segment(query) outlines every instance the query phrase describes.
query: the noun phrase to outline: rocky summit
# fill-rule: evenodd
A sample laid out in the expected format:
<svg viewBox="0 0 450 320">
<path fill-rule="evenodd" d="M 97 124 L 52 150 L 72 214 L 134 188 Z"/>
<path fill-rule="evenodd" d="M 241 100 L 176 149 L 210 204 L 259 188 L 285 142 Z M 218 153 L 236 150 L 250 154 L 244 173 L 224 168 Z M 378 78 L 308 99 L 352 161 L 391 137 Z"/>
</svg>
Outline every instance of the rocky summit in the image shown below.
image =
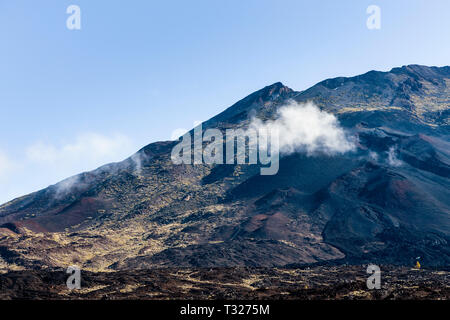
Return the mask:
<svg viewBox="0 0 450 320">
<path fill-rule="evenodd" d="M 358 76 L 325 80 L 304 91 L 297 92 L 278 82 L 251 94 L 203 124 L 203 128 L 247 128 L 253 119 L 259 119 L 263 124 L 275 120 L 281 107 L 287 104 L 313 103 L 321 110 L 335 116 L 339 124 L 356 144 L 354 150 L 341 153 L 295 151 L 281 154 L 278 173 L 274 175 L 260 175 L 259 165 L 235 164 L 210 165 L 204 164 L 172 164 L 170 151 L 179 141 L 168 141 L 151 143 L 124 161 L 105 165 L 93 171 L 79 174 L 47 188 L 0 205 L 0 269 L 5 272 L 62 268 L 73 265 L 92 272 L 117 271 L 156 268 L 217 268 L 252 267 L 259 268 L 373 263 L 412 266 L 419 256 L 422 266 L 449 266 L 450 257 L 450 67 L 432 67 L 409 65 L 386 72 L 372 71 Z"/>
</svg>

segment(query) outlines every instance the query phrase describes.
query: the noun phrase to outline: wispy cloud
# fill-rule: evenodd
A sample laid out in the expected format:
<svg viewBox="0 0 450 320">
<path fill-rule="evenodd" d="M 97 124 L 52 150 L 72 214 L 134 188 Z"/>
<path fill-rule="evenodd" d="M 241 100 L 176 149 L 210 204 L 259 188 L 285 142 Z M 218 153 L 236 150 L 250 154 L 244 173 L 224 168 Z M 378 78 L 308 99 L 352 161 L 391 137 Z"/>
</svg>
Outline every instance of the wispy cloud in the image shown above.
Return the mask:
<svg viewBox="0 0 450 320">
<path fill-rule="evenodd" d="M 8 157 L 4 152 L 0 150 L 0 181 L 2 181 L 6 176 L 10 174 L 13 167 L 13 165 L 11 161 Z"/>
<path fill-rule="evenodd" d="M 400 166 L 404 163 L 396 157 L 396 147 L 392 146 L 387 153 L 388 157 L 387 156 L 387 161 L 390 166 L 394 166 L 395 167 Z"/>
<path fill-rule="evenodd" d="M 66 179 L 67 178 L 82 172 L 92 170 L 107 163 L 121 161 L 136 151 L 137 147 L 127 136 L 120 134 L 105 135 L 98 133 L 90 132 L 80 134 L 68 141 L 37 141 L 24 150 L 23 156 L 7 157 L 5 153 L 0 152 L 0 204 L 19 196 L 41 189 L 65 179 L 62 186 L 72 184 L 77 179 Z"/>
<path fill-rule="evenodd" d="M 107 136 L 96 133 L 84 133 L 76 137 L 75 141 L 60 145 L 53 144 L 40 141 L 35 143 L 26 149 L 26 155 L 28 160 L 37 163 L 44 164 L 48 164 L 73 167 L 74 163 L 78 167 L 82 166 L 88 168 L 94 166 L 103 164 L 109 161 L 115 161 L 119 160 L 121 156 L 126 157 L 132 150 L 132 143 L 125 135 L 117 134 L 111 136 Z"/>
</svg>

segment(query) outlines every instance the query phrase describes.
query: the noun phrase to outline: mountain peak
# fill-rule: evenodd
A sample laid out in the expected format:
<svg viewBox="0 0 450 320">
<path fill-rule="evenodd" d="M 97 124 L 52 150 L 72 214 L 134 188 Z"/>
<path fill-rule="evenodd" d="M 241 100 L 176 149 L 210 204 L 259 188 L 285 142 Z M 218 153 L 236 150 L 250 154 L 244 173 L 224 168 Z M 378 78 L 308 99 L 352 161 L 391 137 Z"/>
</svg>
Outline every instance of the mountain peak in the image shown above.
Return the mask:
<svg viewBox="0 0 450 320">
<path fill-rule="evenodd" d="M 280 82 L 276 82 L 257 91 L 245 97 L 221 113 L 207 121 L 205 125 L 210 125 L 227 122 L 235 123 L 247 117 L 250 110 L 263 108 L 262 107 L 282 101 L 292 97 L 295 91 Z"/>
<path fill-rule="evenodd" d="M 280 95 L 287 94 L 292 92 L 294 91 L 290 88 L 286 86 L 281 82 L 276 82 L 259 90 L 248 96 L 246 97 L 254 97 L 258 96 L 262 98 L 264 100 L 268 100 L 271 98 L 276 98 Z"/>
<path fill-rule="evenodd" d="M 282 82 L 276 82 L 272 84 L 263 88 L 263 89 L 268 88 L 280 90 L 280 89 L 293 90 L 283 84 Z"/>
</svg>

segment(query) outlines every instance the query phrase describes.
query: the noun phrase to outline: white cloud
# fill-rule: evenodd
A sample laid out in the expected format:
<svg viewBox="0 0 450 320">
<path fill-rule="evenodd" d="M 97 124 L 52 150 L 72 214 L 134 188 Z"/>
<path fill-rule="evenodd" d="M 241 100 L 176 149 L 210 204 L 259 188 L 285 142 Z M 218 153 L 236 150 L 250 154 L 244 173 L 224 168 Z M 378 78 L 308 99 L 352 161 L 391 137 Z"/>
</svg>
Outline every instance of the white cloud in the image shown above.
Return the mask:
<svg viewBox="0 0 450 320">
<path fill-rule="evenodd" d="M 378 161 L 379 156 L 376 152 L 370 151 L 369 154 L 369 158 L 373 161 Z"/>
<path fill-rule="evenodd" d="M 1 179 L 5 177 L 11 173 L 11 169 L 13 168 L 13 165 L 11 161 L 6 155 L 4 152 L 0 151 L 0 179 Z"/>
<path fill-rule="evenodd" d="M 137 147 L 131 140 L 122 134 L 106 135 L 91 132 L 80 134 L 71 141 L 64 141 L 61 143 L 39 141 L 26 148 L 24 157 L 20 159 L 18 158 L 16 162 L 20 169 L 15 171 L 14 178 L 9 181 L 8 190 L 11 190 L 10 194 L 15 197 L 27 194 L 41 189 L 65 179 L 60 185 L 60 187 L 69 187 L 77 183 L 77 179 L 73 178 L 67 178 L 85 171 L 93 170 L 107 163 L 120 161 L 128 157 L 136 151 Z M 7 200 L 13 199 L 8 197 Z"/>
<path fill-rule="evenodd" d="M 355 150 L 355 144 L 340 125 L 336 117 L 332 114 L 321 110 L 312 103 L 300 104 L 292 100 L 289 104 L 280 108 L 278 112 L 278 119 L 271 121 L 263 122 L 259 119 L 255 119 L 251 122 L 250 127 L 258 130 L 277 130 L 279 134 L 279 142 L 280 152 L 287 154 L 299 151 L 307 152 L 308 156 L 319 152 L 329 154 L 335 154 Z"/>
<path fill-rule="evenodd" d="M 387 160 L 389 165 L 395 167 L 400 166 L 404 163 L 402 161 L 397 158 L 396 153 L 396 148 L 393 146 L 392 146 L 387 153 L 388 153 L 388 157 Z"/>
<path fill-rule="evenodd" d="M 0 150 L 0 205 L 8 200 L 10 200 L 19 195 L 15 192 L 11 186 L 13 180 L 12 178 L 21 170 L 17 170 L 18 166 L 11 158 L 11 157 L 4 152 Z"/>
<path fill-rule="evenodd" d="M 108 163 L 120 161 L 131 155 L 137 150 L 137 146 L 127 137 L 121 134 L 105 135 L 91 132 L 80 134 L 70 141 L 63 141 L 59 143 L 38 141 L 24 150 L 24 156 L 10 159 L 0 152 L 0 204 L 12 199 L 41 189 L 65 179 L 59 186 L 69 188 L 78 182 L 75 177 L 67 178 L 85 171 L 89 171 Z"/>
<path fill-rule="evenodd" d="M 96 133 L 85 133 L 76 137 L 75 141 L 58 146 L 40 141 L 27 148 L 26 153 L 27 159 L 30 161 L 43 164 L 55 164 L 64 165 L 64 163 L 71 164 L 75 163 L 84 164 L 88 166 L 100 165 L 110 161 L 117 161 L 126 156 L 132 151 L 132 143 L 125 135 L 117 134 L 109 137 Z"/>
</svg>

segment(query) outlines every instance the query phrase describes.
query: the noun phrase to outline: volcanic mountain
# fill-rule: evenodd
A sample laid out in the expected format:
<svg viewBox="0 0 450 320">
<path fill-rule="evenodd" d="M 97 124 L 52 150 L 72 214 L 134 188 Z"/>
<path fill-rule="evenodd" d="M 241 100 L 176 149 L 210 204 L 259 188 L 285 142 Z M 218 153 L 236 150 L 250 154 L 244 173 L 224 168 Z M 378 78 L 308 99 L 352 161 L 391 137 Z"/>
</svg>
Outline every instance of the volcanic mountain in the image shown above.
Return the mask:
<svg viewBox="0 0 450 320">
<path fill-rule="evenodd" d="M 277 175 L 260 175 L 259 165 L 236 164 L 232 165 L 172 164 L 170 154 L 177 141 L 166 141 L 149 144 L 126 160 L 74 176 L 47 188 L 0 205 L 0 269 L 63 267 L 73 264 L 92 271 L 139 269 L 159 267 L 214 267 L 259 266 L 265 267 L 322 263 L 361 263 L 372 262 L 409 265 L 419 256 L 424 265 L 450 265 L 450 67 L 432 67 L 409 65 L 386 72 L 373 71 L 354 77 L 340 77 L 323 81 L 304 91 L 297 92 L 279 83 L 268 86 L 246 97 L 203 124 L 203 128 L 246 128 L 255 117 L 264 122 L 275 120 L 280 108 L 289 103 L 313 103 L 322 110 L 335 115 L 341 125 L 355 140 L 356 150 L 338 154 L 294 152 L 282 155 Z"/>
</svg>

